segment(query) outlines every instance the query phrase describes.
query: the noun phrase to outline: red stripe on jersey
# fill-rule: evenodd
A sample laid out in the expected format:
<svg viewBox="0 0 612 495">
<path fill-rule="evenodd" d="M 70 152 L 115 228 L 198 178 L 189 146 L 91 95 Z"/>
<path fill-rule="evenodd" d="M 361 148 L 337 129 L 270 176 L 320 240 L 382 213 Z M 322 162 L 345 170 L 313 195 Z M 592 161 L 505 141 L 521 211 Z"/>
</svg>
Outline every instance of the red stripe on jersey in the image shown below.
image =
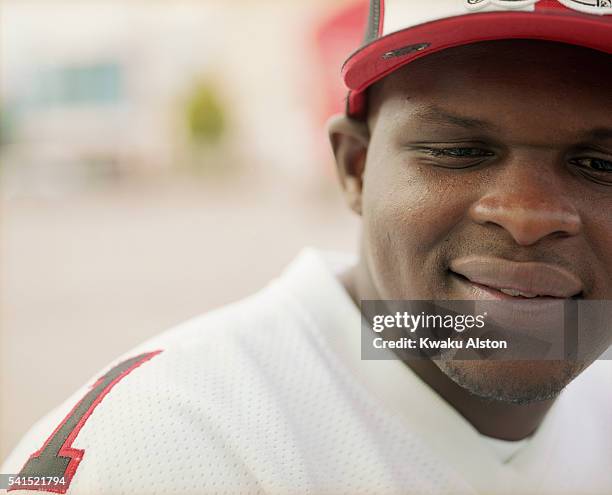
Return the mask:
<svg viewBox="0 0 612 495">
<path fill-rule="evenodd" d="M 25 479 L 32 477 L 65 478 L 63 484 L 40 485 L 14 484 L 9 487 L 8 491 L 22 490 L 51 492 L 64 494 L 68 489 L 75 473 L 85 453 L 84 449 L 76 449 L 71 446 L 81 430 L 95 409 L 114 386 L 134 370 L 163 351 L 159 350 L 153 352 L 145 353 L 121 362 L 112 368 L 92 385 L 89 391 L 70 411 L 47 439 L 41 448 L 31 455 L 17 476 Z"/>
</svg>

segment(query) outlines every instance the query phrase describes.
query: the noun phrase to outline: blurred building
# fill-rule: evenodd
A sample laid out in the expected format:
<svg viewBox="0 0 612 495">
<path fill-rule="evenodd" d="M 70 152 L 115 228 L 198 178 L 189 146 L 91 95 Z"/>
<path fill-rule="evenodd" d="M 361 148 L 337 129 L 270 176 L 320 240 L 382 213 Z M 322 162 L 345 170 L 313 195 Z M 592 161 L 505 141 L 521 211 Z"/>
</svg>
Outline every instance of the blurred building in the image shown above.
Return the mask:
<svg viewBox="0 0 612 495">
<path fill-rule="evenodd" d="M 359 18 L 364 18 L 366 0 L 0 0 L 0 458 L 4 458 L 28 428 L 112 359 L 151 336 L 187 318 L 253 293 L 279 273 L 304 245 L 351 251 L 357 238 L 358 219 L 343 205 L 323 124 L 329 114 L 342 109 L 345 94 L 340 77 L 340 63 L 362 36 Z"/>
<path fill-rule="evenodd" d="M 285 0 L 243 1 L 193 1 L 153 2 L 5 0 L 2 9 L 2 28 L 0 32 L 0 108 L 3 144 L 1 151 L 5 189 L 12 192 L 59 193 L 100 181 L 112 181 L 126 176 L 168 173 L 214 160 L 216 168 L 259 167 L 261 174 L 281 174 L 297 181 L 320 178 L 321 171 L 330 170 L 321 117 L 332 108 L 342 109 L 339 62 L 362 34 L 345 28 L 339 31 L 345 42 L 330 42 L 330 23 L 347 8 L 355 19 L 355 6 L 366 14 L 364 1 L 290 2 Z M 220 152 L 194 153 L 193 136 L 187 131 L 190 100 L 203 84 L 218 102 L 226 126 L 219 142 Z M 333 56 L 321 56 L 321 49 L 330 50 Z"/>
</svg>

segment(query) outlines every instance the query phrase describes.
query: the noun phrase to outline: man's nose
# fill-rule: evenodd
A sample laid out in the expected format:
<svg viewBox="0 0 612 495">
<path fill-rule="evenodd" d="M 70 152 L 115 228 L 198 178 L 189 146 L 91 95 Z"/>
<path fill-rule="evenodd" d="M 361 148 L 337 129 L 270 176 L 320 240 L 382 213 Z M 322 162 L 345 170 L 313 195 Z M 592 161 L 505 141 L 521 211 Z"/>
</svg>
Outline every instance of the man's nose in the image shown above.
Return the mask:
<svg viewBox="0 0 612 495">
<path fill-rule="evenodd" d="M 494 224 L 505 229 L 520 246 L 528 246 L 536 243 L 547 236 L 554 235 L 575 236 L 582 230 L 581 217 L 563 187 L 562 178 L 556 177 L 552 169 L 522 164 L 512 164 L 496 178 L 494 185 L 470 209 L 470 215 L 474 221 L 482 225 Z"/>
</svg>

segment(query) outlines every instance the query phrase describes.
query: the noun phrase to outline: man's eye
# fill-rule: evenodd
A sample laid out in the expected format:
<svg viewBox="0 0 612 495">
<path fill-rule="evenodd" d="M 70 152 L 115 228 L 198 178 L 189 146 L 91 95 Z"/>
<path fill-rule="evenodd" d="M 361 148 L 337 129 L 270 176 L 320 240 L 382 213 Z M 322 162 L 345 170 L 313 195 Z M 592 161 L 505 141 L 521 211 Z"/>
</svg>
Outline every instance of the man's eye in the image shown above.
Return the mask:
<svg viewBox="0 0 612 495">
<path fill-rule="evenodd" d="M 601 158 L 585 157 L 581 157 L 570 160 L 570 163 L 575 166 L 580 175 L 593 182 L 607 186 L 612 186 L 612 161 Z"/>
<path fill-rule="evenodd" d="M 612 173 L 612 161 L 606 160 L 599 158 L 578 158 L 571 161 L 574 164 L 578 166 L 586 169 L 590 169 L 594 171 L 601 172 L 608 172 Z"/>
<path fill-rule="evenodd" d="M 446 143 L 423 143 L 418 145 L 407 146 L 406 149 L 423 162 L 434 167 L 459 170 L 475 168 L 488 161 L 492 157 L 498 156 L 491 148 L 478 146 L 479 143 L 474 143 L 477 146 L 470 146 L 471 143 L 461 143 L 461 145 L 446 145 Z"/>
<path fill-rule="evenodd" d="M 494 153 L 484 149 L 465 147 L 463 148 L 425 148 L 422 150 L 433 156 L 438 157 L 461 158 L 480 158 L 494 156 Z"/>
</svg>

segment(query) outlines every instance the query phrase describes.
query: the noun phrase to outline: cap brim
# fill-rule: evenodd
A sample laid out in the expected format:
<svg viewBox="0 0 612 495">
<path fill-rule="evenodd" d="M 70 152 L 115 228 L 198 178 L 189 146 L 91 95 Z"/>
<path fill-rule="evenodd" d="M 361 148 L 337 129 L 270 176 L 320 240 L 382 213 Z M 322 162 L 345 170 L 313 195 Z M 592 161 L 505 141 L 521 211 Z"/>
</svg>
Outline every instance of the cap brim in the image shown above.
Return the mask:
<svg viewBox="0 0 612 495">
<path fill-rule="evenodd" d="M 528 39 L 553 41 L 582 46 L 612 54 L 612 16 L 597 16 L 567 11 L 559 12 L 541 11 L 539 12 L 490 12 L 452 17 L 434 21 L 405 29 L 380 38 L 363 47 L 351 55 L 342 68 L 342 72 L 345 83 L 349 90 L 347 105 L 347 114 L 354 117 L 362 116 L 366 110 L 365 90 L 374 83 L 407 64 L 422 57 L 450 48 L 485 41 L 508 39 Z"/>
</svg>

